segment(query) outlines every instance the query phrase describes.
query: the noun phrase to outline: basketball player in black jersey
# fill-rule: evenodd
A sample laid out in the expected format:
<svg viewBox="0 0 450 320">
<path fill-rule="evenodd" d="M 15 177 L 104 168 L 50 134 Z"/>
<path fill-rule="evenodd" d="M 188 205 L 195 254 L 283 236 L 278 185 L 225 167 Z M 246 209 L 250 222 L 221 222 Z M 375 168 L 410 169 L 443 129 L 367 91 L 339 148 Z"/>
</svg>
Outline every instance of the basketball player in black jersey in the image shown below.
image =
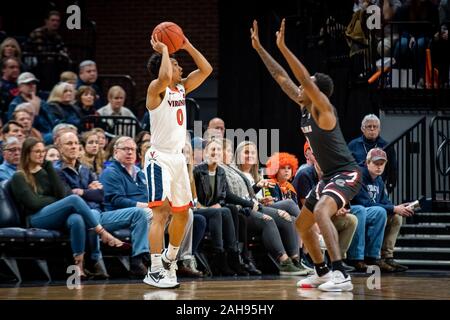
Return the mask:
<svg viewBox="0 0 450 320">
<path fill-rule="evenodd" d="M 333 90 L 333 81 L 328 75 L 317 73 L 312 77 L 303 65 L 286 46 L 284 41 L 285 27 L 285 20 L 283 19 L 280 29 L 276 34 L 276 44 L 288 63 L 295 77 L 300 83 L 299 87 L 291 80 L 287 73 L 267 52 L 260 43 L 258 35 L 258 26 L 255 20 L 251 29 L 252 45 L 273 77 L 287 95 L 301 107 L 301 128 L 307 139 L 323 172 L 323 178 L 310 193 L 307 198 L 300 215 L 296 222 L 296 226 L 315 265 L 315 274 L 298 282 L 297 286 L 303 288 L 317 288 L 324 291 L 351 291 L 353 287 L 350 276 L 345 273 L 338 243 L 338 234 L 330 218 L 336 214 L 345 214 L 349 211 L 344 208 L 354 196 L 358 193 L 361 186 L 361 174 L 358 166 L 348 148 L 340 129 L 335 109 L 329 100 Z M 325 241 L 332 265 L 332 271 L 326 266 L 319 244 L 318 236 L 311 228 L 316 221 Z"/>
</svg>

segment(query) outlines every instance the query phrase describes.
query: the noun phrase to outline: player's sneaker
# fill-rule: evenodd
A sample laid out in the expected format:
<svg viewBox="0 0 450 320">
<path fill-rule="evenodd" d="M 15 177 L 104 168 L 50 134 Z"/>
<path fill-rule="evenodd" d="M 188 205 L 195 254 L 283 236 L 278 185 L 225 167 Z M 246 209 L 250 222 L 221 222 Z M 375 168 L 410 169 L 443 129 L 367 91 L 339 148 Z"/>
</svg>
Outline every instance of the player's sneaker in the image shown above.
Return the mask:
<svg viewBox="0 0 450 320">
<path fill-rule="evenodd" d="M 316 288 L 321 285 L 325 283 L 326 283 L 332 279 L 332 272 L 330 271 L 321 277 L 320 278 L 314 270 L 314 274 L 304 279 L 298 281 L 297 283 L 297 287 L 300 288 Z"/>
<path fill-rule="evenodd" d="M 332 272 L 331 278 L 329 281 L 318 286 L 318 289 L 322 291 L 333 292 L 342 292 L 349 291 L 353 290 L 353 285 L 351 281 L 351 278 L 348 274 L 345 278 L 342 272 L 338 270 L 336 270 Z"/>
<path fill-rule="evenodd" d="M 166 251 L 164 251 L 161 256 L 162 262 L 164 268 L 167 272 L 169 279 L 174 282 L 177 283 L 177 277 L 176 270 L 178 269 L 177 260 L 172 260 L 174 261 L 169 260 L 166 255 Z"/>
<path fill-rule="evenodd" d="M 143 282 L 151 286 L 153 286 L 159 288 L 175 288 L 179 287 L 179 283 L 169 278 L 167 271 L 163 268 L 162 268 L 154 272 L 151 272 L 149 268 L 147 274 L 144 279 Z"/>
</svg>

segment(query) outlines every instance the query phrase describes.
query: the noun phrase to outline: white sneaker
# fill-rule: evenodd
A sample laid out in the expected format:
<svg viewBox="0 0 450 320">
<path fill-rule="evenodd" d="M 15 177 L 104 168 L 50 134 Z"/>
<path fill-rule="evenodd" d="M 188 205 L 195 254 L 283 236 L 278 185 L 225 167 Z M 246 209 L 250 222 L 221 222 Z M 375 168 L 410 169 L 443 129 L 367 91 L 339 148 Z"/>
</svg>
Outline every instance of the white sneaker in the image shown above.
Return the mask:
<svg viewBox="0 0 450 320">
<path fill-rule="evenodd" d="M 342 272 L 338 270 L 332 272 L 331 279 L 327 282 L 322 284 L 317 288 L 322 291 L 333 292 L 342 292 L 349 291 L 353 290 L 353 285 L 351 281 L 351 278 L 348 274 L 345 278 Z"/>
<path fill-rule="evenodd" d="M 167 271 L 163 268 L 161 268 L 155 272 L 151 272 L 149 268 L 146 276 L 143 281 L 145 283 L 151 286 L 153 286 L 159 288 L 175 288 L 179 287 L 179 283 L 169 278 Z"/>
<path fill-rule="evenodd" d="M 169 260 L 166 256 L 166 251 L 164 251 L 161 256 L 162 262 L 164 268 L 167 272 L 168 278 L 172 281 L 176 283 L 177 283 L 177 277 L 176 270 L 178 269 L 177 260 L 172 260 L 174 261 Z"/>
<path fill-rule="evenodd" d="M 298 281 L 297 283 L 297 287 L 302 288 L 316 288 L 321 285 L 331 280 L 332 276 L 331 270 L 320 278 L 314 270 L 314 274 L 304 279 Z"/>
</svg>

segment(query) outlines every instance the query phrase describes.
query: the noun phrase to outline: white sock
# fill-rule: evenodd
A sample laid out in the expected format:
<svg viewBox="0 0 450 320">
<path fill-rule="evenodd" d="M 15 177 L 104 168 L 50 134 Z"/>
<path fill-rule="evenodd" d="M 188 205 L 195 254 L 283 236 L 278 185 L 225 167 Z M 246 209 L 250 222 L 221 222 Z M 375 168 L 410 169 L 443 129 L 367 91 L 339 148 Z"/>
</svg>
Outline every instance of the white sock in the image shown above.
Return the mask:
<svg viewBox="0 0 450 320">
<path fill-rule="evenodd" d="M 176 260 L 179 249 L 179 247 L 175 247 L 171 245 L 170 242 L 168 248 L 166 252 L 166 256 L 168 259 L 172 261 Z"/>
<path fill-rule="evenodd" d="M 151 272 L 155 272 L 162 268 L 163 268 L 161 257 L 161 254 L 151 254 Z"/>
</svg>

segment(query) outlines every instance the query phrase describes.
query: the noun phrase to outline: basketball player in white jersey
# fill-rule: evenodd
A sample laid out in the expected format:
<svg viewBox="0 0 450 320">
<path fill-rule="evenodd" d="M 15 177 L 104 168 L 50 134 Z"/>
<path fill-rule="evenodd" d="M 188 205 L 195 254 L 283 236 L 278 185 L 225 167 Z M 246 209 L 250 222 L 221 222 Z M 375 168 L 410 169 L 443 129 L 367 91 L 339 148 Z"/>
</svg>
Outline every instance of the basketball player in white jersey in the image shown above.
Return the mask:
<svg viewBox="0 0 450 320">
<path fill-rule="evenodd" d="M 155 79 L 151 82 L 148 88 L 146 105 L 150 114 L 151 142 L 151 148 L 147 151 L 145 159 L 145 171 L 148 185 L 149 205 L 153 212 L 153 218 L 149 234 L 151 257 L 151 266 L 144 280 L 146 284 L 160 288 L 173 288 L 179 286 L 176 276 L 176 259 L 180 244 L 183 238 L 189 208 L 192 204 L 192 199 L 189 178 L 184 156 L 182 150 L 186 141 L 186 118 L 185 95 L 197 88 L 212 73 L 212 67 L 202 54 L 185 37 L 185 42 L 181 49 L 187 51 L 193 59 L 198 69 L 190 73 L 186 78 L 182 78 L 182 69 L 178 64 L 177 60 L 169 56 L 168 47 L 154 36 L 151 40 L 151 44 L 155 52 L 150 59 L 148 66 Z M 169 227 L 169 246 L 163 253 L 163 240 L 166 223 L 170 215 L 173 215 Z"/>
</svg>

